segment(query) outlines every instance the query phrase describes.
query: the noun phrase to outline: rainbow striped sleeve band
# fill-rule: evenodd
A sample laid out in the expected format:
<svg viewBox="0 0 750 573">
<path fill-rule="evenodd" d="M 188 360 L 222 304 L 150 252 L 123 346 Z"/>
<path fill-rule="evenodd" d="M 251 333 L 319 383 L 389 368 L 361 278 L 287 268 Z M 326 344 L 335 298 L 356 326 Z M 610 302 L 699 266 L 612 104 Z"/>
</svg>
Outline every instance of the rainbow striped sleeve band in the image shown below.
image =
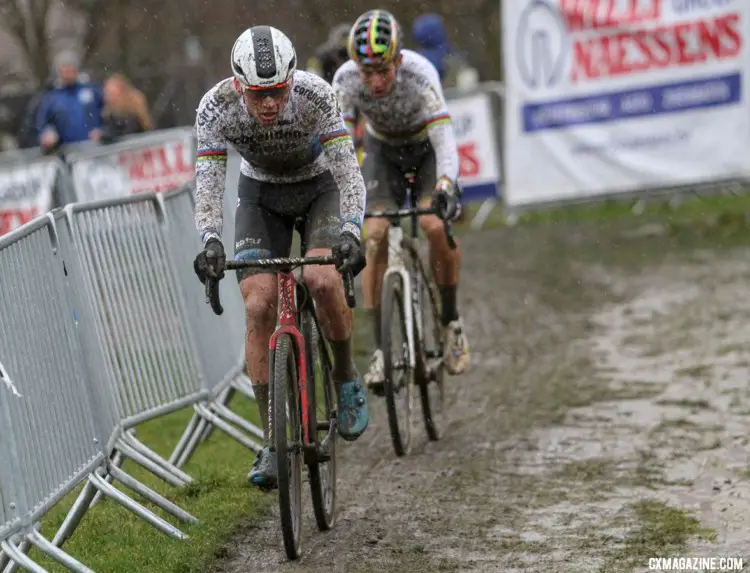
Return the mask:
<svg viewBox="0 0 750 573">
<path fill-rule="evenodd" d="M 320 136 L 320 141 L 324 148 L 341 142 L 351 138 L 348 131 L 345 129 L 331 132 Z"/>
<path fill-rule="evenodd" d="M 218 148 L 203 148 L 197 150 L 196 161 L 197 162 L 215 161 L 226 162 L 227 158 L 227 150 Z"/>
<path fill-rule="evenodd" d="M 425 127 L 430 128 L 434 126 L 439 125 L 450 123 L 450 116 L 447 112 L 442 114 L 436 115 L 426 122 Z"/>
</svg>

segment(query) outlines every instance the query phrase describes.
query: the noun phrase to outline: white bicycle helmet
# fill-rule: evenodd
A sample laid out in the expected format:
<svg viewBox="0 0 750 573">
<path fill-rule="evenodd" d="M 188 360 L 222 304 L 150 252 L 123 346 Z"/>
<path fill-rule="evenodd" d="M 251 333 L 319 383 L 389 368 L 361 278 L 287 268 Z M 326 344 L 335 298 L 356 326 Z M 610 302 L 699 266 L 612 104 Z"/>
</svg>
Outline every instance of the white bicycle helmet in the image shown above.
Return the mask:
<svg viewBox="0 0 750 573">
<path fill-rule="evenodd" d="M 297 63 L 296 53 L 293 45 L 289 38 L 278 29 L 268 26 L 254 26 L 242 33 L 235 42 L 231 52 L 231 65 L 235 77 L 243 87 L 250 89 L 262 89 L 285 86 L 295 71 Z"/>
</svg>

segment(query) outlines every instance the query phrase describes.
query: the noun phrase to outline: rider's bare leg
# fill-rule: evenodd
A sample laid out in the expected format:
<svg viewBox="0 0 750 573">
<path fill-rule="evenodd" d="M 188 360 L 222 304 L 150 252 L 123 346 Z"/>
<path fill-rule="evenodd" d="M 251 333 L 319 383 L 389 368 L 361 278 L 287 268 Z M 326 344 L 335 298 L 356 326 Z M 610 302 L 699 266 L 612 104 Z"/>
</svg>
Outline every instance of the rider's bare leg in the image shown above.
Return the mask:
<svg viewBox="0 0 750 573">
<path fill-rule="evenodd" d="M 430 249 L 430 261 L 436 283 L 440 292 L 441 302 L 441 321 L 444 327 L 443 352 L 444 364 L 449 374 L 453 375 L 463 373 L 469 365 L 470 355 L 469 345 L 464 332 L 463 322 L 459 315 L 457 303 L 457 285 L 460 271 L 461 259 L 460 245 L 456 239 L 456 250 L 451 249 L 445 233 L 443 221 L 436 216 L 432 215 L 420 218 L 420 225 L 427 237 Z"/>
<path fill-rule="evenodd" d="M 352 341 L 353 319 L 353 312 L 347 305 L 341 276 L 333 266 L 307 266 L 303 271 L 305 282 L 316 304 L 317 315 L 324 333 L 330 344 L 334 362 L 332 376 L 337 391 L 338 421 L 339 434 L 345 439 L 350 441 L 355 440 L 364 432 L 369 423 L 369 411 L 367 406 L 365 390 L 354 362 Z M 313 248 L 308 251 L 306 256 L 326 256 L 331 254 L 331 249 Z"/>
<path fill-rule="evenodd" d="M 427 237 L 429 245 L 429 255 L 432 271 L 441 296 L 442 318 L 443 326 L 459 318 L 456 297 L 456 289 L 460 271 L 461 259 L 461 253 L 459 241 L 454 238 L 456 245 L 456 250 L 450 248 L 445 233 L 443 221 L 435 215 L 420 216 L 419 224 Z"/>
<path fill-rule="evenodd" d="M 340 383 L 356 379 L 357 373 L 353 358 L 352 339 L 353 312 L 347 305 L 340 275 L 333 266 L 308 266 L 303 269 L 303 275 L 307 286 L 317 305 L 318 318 L 325 335 L 330 343 L 334 358 L 334 368 L 332 374 L 335 383 Z M 331 249 L 311 249 L 306 256 L 330 256 Z"/>
<path fill-rule="evenodd" d="M 249 275 L 243 278 L 240 284 L 240 290 L 245 304 L 246 320 L 246 328 L 245 351 L 248 374 L 252 382 L 264 435 L 264 445 L 268 447 L 268 407 L 269 341 L 275 327 L 277 312 L 277 279 L 275 274 L 259 274 Z"/>
<path fill-rule="evenodd" d="M 374 327 L 374 336 L 373 347 L 378 348 L 380 344 L 381 321 L 380 308 L 383 278 L 387 267 L 388 259 L 388 235 L 389 223 L 387 219 L 367 218 L 364 224 L 367 238 L 366 251 L 367 265 L 362 273 L 362 284 L 365 307 L 370 310 Z"/>
</svg>

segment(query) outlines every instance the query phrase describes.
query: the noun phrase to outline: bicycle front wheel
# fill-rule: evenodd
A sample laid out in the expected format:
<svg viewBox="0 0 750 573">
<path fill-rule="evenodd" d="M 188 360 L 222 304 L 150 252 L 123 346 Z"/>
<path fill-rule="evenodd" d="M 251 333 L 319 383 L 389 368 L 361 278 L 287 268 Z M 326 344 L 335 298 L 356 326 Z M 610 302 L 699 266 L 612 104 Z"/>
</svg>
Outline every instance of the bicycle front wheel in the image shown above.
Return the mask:
<svg viewBox="0 0 750 573">
<path fill-rule="evenodd" d="M 391 274 L 386 277 L 382 290 L 381 317 L 381 345 L 384 361 L 384 389 L 390 432 L 394 449 L 397 456 L 405 456 L 410 450 L 411 445 L 412 391 L 414 372 L 410 365 L 410 357 L 408 341 L 407 323 L 405 313 L 404 290 L 400 274 Z"/>
<path fill-rule="evenodd" d="M 272 389 L 273 435 L 272 443 L 274 444 L 277 456 L 279 503 L 282 534 L 285 550 L 289 559 L 297 559 L 300 554 L 301 522 L 301 487 L 302 441 L 296 348 L 289 335 L 283 334 L 278 337 L 274 356 Z"/>
<path fill-rule="evenodd" d="M 441 313 L 437 287 L 425 271 L 420 258 L 417 263 L 416 284 L 419 294 L 418 298 L 421 312 L 414 311 L 415 331 L 420 333 L 416 347 L 416 367 L 415 378 L 419 390 L 426 433 L 431 441 L 438 441 L 441 436 L 441 429 L 445 424 L 444 367 L 443 344 L 444 329 L 441 320 Z M 421 325 L 417 324 L 421 319 Z"/>
<path fill-rule="evenodd" d="M 308 414 L 309 434 L 316 449 L 316 460 L 308 464 L 311 498 L 318 528 L 322 531 L 330 530 L 335 520 L 336 469 L 336 442 L 337 430 L 336 419 L 335 390 L 332 379 L 330 354 L 312 312 L 306 311 L 301 316 L 301 329 L 306 342 L 308 373 Z"/>
</svg>

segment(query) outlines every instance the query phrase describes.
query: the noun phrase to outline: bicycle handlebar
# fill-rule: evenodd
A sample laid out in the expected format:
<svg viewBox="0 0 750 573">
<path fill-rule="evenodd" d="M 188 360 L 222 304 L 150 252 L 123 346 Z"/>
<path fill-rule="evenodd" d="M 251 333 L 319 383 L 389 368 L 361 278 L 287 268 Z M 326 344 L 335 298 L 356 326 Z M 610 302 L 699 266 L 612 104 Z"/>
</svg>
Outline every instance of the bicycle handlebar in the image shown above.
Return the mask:
<svg viewBox="0 0 750 573">
<path fill-rule="evenodd" d="M 275 258 L 242 261 L 236 260 L 227 260 L 225 266 L 225 270 L 236 270 L 248 268 L 262 268 L 276 270 L 287 270 L 295 267 L 315 265 L 331 265 L 337 262 L 333 256 L 317 256 L 315 257 Z M 206 278 L 206 298 L 214 313 L 218 315 L 223 314 L 223 308 L 220 301 L 218 280 Z M 346 300 L 349 308 L 356 308 L 356 298 L 354 288 L 354 280 L 351 272 L 346 272 L 342 277 Z"/>
<path fill-rule="evenodd" d="M 438 210 L 434 208 L 423 208 L 406 208 L 395 210 L 389 210 L 371 211 L 364 214 L 364 219 L 371 218 L 400 219 L 412 216 L 433 215 L 438 215 Z M 443 226 L 450 249 L 455 250 L 457 247 L 453 234 L 451 221 L 443 219 Z"/>
</svg>

